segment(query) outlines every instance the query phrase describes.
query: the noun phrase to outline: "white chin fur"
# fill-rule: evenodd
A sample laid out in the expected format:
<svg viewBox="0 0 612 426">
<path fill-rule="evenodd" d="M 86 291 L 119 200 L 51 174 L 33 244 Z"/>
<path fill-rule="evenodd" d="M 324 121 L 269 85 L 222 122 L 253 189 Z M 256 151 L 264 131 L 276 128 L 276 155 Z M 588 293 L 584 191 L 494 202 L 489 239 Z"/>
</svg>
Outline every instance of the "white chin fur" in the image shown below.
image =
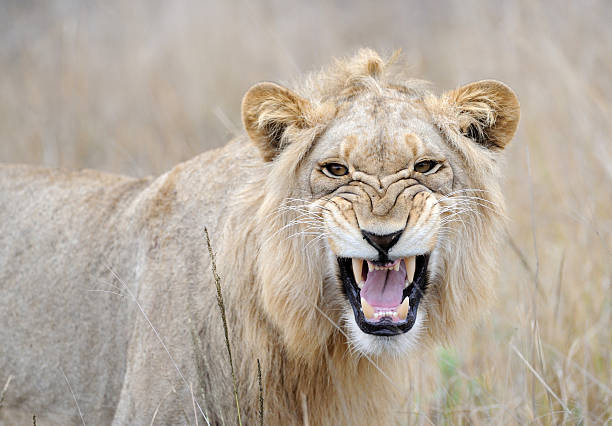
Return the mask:
<svg viewBox="0 0 612 426">
<path fill-rule="evenodd" d="M 354 350 L 364 355 L 370 356 L 391 355 L 397 357 L 405 355 L 412 351 L 418 344 L 420 336 L 424 330 L 424 325 L 426 313 L 422 306 L 417 313 L 417 318 L 413 327 L 405 333 L 393 336 L 377 336 L 365 333 L 358 326 L 351 308 L 348 306 L 343 315 L 343 319 L 346 327 L 348 329 L 350 341 L 349 343 Z"/>
</svg>

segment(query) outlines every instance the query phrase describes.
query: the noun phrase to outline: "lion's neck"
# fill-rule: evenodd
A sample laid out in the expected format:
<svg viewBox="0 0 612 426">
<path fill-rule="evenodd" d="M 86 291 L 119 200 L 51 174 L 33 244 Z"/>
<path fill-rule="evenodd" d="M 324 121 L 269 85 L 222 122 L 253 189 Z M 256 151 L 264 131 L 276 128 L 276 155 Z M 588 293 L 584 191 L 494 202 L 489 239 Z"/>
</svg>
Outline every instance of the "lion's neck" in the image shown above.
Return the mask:
<svg viewBox="0 0 612 426">
<path fill-rule="evenodd" d="M 307 360 L 289 354 L 286 347 L 280 344 L 280 337 L 269 329 L 263 334 L 260 329 L 261 344 L 251 350 L 250 358 L 260 360 L 262 368 L 266 424 L 384 424 L 392 422 L 393 412 L 399 405 L 403 393 L 401 389 L 406 381 L 401 379 L 405 372 L 400 363 L 389 359 L 368 359 L 354 353 L 347 347 L 345 337 L 339 334 L 331 336 L 327 346 L 320 347 L 315 357 Z M 246 401 L 256 401 L 258 397 L 258 387 L 245 388 Z M 256 383 L 255 368 L 247 373 L 246 382 Z"/>
<path fill-rule="evenodd" d="M 338 329 L 339 315 L 333 315 L 334 309 L 324 316 L 323 307 L 328 303 L 323 285 L 324 274 L 312 273 L 324 269 L 314 256 L 302 261 L 305 243 L 295 238 L 284 238 L 284 233 L 275 234 L 285 223 L 274 223 L 279 213 L 273 209 L 266 211 L 260 206 L 272 205 L 262 191 L 263 185 L 253 185 L 250 190 L 242 193 L 239 207 L 227 221 L 226 228 L 240 244 L 235 244 L 219 258 L 229 260 L 221 274 L 226 277 L 236 277 L 228 291 L 232 322 L 236 331 L 233 344 L 240 352 L 242 360 L 238 381 L 246 401 L 258 401 L 256 359 L 261 362 L 263 378 L 266 424 L 302 424 L 307 419 L 310 424 L 345 424 L 384 423 L 387 416 L 391 417 L 391 407 L 396 407 L 401 381 L 398 377 L 401 370 L 396 362 L 389 359 L 369 359 L 355 353 L 348 346 L 346 336 Z M 255 214 L 257 220 L 244 222 L 244 217 Z"/>
</svg>

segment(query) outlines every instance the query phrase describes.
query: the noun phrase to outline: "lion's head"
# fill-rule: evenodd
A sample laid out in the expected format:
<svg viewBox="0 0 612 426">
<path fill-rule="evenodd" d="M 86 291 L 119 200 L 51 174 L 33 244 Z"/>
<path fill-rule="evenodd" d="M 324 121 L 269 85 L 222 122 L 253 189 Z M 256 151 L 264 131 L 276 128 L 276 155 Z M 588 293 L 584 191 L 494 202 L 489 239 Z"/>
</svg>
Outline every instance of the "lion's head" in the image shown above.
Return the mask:
<svg viewBox="0 0 612 426">
<path fill-rule="evenodd" d="M 304 357 L 314 353 L 334 336 L 343 338 L 360 353 L 379 355 L 403 353 L 417 342 L 446 338 L 455 325 L 467 321 L 490 293 L 495 247 L 502 223 L 503 202 L 498 185 L 500 153 L 513 136 L 519 120 L 519 104 L 512 90 L 497 81 L 479 81 L 436 97 L 423 82 L 402 79 L 393 66 L 368 49 L 350 59 L 312 76 L 300 89 L 293 91 L 272 83 L 262 83 L 250 88 L 243 101 L 243 120 L 248 134 L 266 160 L 263 199 L 256 214 L 261 235 L 257 266 L 262 304 L 268 317 L 280 329 L 289 347 Z"/>
</svg>

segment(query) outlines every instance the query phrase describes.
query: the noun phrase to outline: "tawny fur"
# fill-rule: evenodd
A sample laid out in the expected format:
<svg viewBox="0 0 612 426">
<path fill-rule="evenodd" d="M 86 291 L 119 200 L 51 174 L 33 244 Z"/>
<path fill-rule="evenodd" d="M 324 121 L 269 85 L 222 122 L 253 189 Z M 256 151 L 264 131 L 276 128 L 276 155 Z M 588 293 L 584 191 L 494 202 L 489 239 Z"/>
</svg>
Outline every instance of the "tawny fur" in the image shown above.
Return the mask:
<svg viewBox="0 0 612 426">
<path fill-rule="evenodd" d="M 458 325 L 466 324 L 486 306 L 492 291 L 496 247 L 503 224 L 503 199 L 500 189 L 500 151 L 516 131 L 519 110 L 515 95 L 500 82 L 480 82 L 437 96 L 423 82 L 406 79 L 395 57 L 384 61 L 374 51 L 365 50 L 307 78 L 292 91 L 268 82 L 251 88 L 243 102 L 243 119 L 248 133 L 221 149 L 204 153 L 156 179 L 138 180 L 89 172 L 74 173 L 17 166 L 0 167 L 1 232 L 0 237 L 0 342 L 10 342 L 0 353 L 0 383 L 14 375 L 1 415 L 9 425 L 21 413 L 35 413 L 49 424 L 81 421 L 67 385 L 69 381 L 87 424 L 149 424 L 153 418 L 161 423 L 203 422 L 199 406 L 212 424 L 234 424 L 236 417 L 228 363 L 203 230 L 208 227 L 222 281 L 244 423 L 256 423 L 258 390 L 256 360 L 262 361 L 266 424 L 390 424 L 403 412 L 399 403 L 408 385 L 405 354 L 393 351 L 394 341 L 376 346 L 370 353 L 356 341 L 332 259 L 345 248 L 327 227 L 332 222 L 352 233 L 356 222 L 381 230 L 398 223 L 407 223 L 406 235 L 428 225 L 426 246 L 433 250 L 429 289 L 418 310 L 423 328 L 414 331 L 409 344 L 421 350 L 452 337 Z M 324 192 L 334 182 L 315 172 L 317 158 L 338 142 L 337 156 L 351 164 L 351 176 L 358 180 L 353 202 L 338 198 L 335 218 L 321 219 L 332 207 Z M 430 190 L 411 195 L 406 182 L 415 180 L 404 164 L 432 144 L 445 159 L 445 172 L 420 180 Z M 382 138 L 350 126 L 361 117 L 387 126 Z M 418 124 L 419 132 L 406 134 L 397 116 Z M 349 132 L 350 136 L 336 142 L 333 136 Z"/>
</svg>

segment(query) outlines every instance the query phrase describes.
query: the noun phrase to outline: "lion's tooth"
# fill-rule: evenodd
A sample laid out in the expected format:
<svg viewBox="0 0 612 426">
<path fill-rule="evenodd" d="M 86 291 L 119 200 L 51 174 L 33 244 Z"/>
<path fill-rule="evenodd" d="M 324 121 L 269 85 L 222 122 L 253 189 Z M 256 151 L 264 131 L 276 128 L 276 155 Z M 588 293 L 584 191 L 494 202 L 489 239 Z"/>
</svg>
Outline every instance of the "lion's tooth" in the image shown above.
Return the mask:
<svg viewBox="0 0 612 426">
<path fill-rule="evenodd" d="M 352 258 L 352 266 L 355 280 L 359 287 L 361 288 L 363 287 L 362 268 L 363 263 L 363 259 Z"/>
<path fill-rule="evenodd" d="M 361 300 L 362 310 L 366 319 L 370 320 L 370 319 L 374 318 L 375 314 L 374 313 L 374 309 L 362 296 Z"/>
<path fill-rule="evenodd" d="M 368 271 L 371 271 L 375 269 L 375 265 L 368 261 L 367 260 L 368 267 Z"/>
<path fill-rule="evenodd" d="M 394 270 L 397 271 L 399 271 L 400 263 L 401 262 L 397 262 L 395 266 L 394 265 Z"/>
<path fill-rule="evenodd" d="M 404 260 L 406 267 L 406 281 L 410 283 L 414 281 L 414 277 L 416 264 L 416 260 L 415 256 L 410 256 L 412 257 L 406 258 Z"/>
<path fill-rule="evenodd" d="M 406 297 L 402 303 L 397 309 L 397 313 L 400 320 L 405 320 L 407 317 L 408 312 L 410 307 L 409 304 L 409 297 Z"/>
</svg>

